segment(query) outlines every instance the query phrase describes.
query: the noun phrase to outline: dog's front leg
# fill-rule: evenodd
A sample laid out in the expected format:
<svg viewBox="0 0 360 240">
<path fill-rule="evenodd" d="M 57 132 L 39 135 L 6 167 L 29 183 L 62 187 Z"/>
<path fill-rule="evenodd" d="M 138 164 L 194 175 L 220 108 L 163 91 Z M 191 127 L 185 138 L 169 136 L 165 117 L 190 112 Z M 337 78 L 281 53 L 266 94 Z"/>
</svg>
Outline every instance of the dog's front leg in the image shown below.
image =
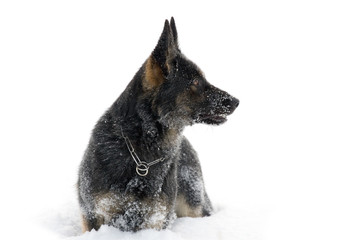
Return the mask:
<svg viewBox="0 0 360 240">
<path fill-rule="evenodd" d="M 181 146 L 181 151 L 180 158 L 178 164 L 178 175 L 177 179 L 178 185 L 178 191 L 176 201 L 176 213 L 178 217 L 202 217 L 211 215 L 213 211 L 213 207 L 205 189 L 200 163 L 196 154 L 191 145 L 185 137 Z"/>
</svg>

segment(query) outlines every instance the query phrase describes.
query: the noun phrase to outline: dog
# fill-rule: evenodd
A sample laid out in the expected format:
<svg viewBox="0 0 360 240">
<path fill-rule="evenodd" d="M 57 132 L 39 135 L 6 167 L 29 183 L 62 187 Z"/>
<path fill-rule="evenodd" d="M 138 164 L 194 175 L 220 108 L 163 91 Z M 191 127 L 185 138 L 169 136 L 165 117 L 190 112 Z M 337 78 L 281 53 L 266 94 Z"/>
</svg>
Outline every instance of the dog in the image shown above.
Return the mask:
<svg viewBox="0 0 360 240">
<path fill-rule="evenodd" d="M 103 225 L 113 226 L 123 231 L 138 231 L 144 229 L 164 229 L 170 225 L 176 217 L 202 217 L 212 215 L 213 207 L 205 189 L 199 160 L 195 151 L 188 140 L 182 134 L 185 127 L 198 123 L 219 125 L 225 122 L 227 116 L 234 112 L 239 104 L 239 100 L 209 83 L 198 66 L 191 61 L 180 51 L 174 17 L 170 21 L 166 20 L 162 33 L 154 50 L 119 97 L 98 121 L 93 130 L 90 140 L 79 169 L 77 189 L 83 224 L 83 231 L 97 230 Z"/>
</svg>

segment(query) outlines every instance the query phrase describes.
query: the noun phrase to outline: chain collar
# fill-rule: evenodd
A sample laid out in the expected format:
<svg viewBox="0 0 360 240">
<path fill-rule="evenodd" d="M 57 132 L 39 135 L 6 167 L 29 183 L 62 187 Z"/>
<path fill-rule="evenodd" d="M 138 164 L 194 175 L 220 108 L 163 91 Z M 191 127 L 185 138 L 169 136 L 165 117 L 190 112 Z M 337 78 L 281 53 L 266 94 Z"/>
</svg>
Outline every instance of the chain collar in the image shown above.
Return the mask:
<svg viewBox="0 0 360 240">
<path fill-rule="evenodd" d="M 153 161 L 149 163 L 140 160 L 140 159 L 136 153 L 128 137 L 123 134 L 123 131 L 121 127 L 121 130 L 122 136 L 125 141 L 127 147 L 133 159 L 136 164 L 136 171 L 139 176 L 146 176 L 148 173 L 151 166 L 157 163 L 164 161 L 165 159 L 166 158 L 162 157 Z"/>
</svg>

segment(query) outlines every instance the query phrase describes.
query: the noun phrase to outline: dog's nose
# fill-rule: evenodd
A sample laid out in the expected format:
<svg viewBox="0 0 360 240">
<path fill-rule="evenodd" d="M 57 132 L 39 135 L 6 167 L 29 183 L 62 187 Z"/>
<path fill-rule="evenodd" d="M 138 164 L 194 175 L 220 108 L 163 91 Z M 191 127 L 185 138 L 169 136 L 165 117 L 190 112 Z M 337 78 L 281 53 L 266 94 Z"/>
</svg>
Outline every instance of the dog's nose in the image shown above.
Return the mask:
<svg viewBox="0 0 360 240">
<path fill-rule="evenodd" d="M 230 110 L 232 112 L 237 108 L 239 104 L 239 100 L 238 99 L 233 97 L 231 97 L 224 99 L 222 102 L 223 106 L 224 106 Z"/>
<path fill-rule="evenodd" d="M 234 108 L 238 107 L 239 103 L 239 100 L 237 98 L 231 97 L 229 98 L 227 98 L 222 101 L 222 104 L 227 107 L 234 107 Z"/>
<path fill-rule="evenodd" d="M 233 103 L 235 108 L 237 108 L 240 102 L 237 98 L 233 98 L 233 102 L 235 103 Z"/>
</svg>

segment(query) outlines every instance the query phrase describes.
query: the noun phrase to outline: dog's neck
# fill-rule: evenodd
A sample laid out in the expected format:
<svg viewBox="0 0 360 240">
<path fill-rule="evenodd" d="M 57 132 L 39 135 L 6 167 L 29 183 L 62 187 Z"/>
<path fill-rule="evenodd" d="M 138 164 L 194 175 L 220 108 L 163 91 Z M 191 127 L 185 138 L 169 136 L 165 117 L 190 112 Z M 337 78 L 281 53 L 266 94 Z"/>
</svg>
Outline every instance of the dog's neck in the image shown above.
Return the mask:
<svg viewBox="0 0 360 240">
<path fill-rule="evenodd" d="M 149 172 L 156 169 L 152 168 L 153 165 L 159 165 L 165 162 L 168 164 L 174 160 L 181 145 L 182 139 L 182 129 L 169 128 L 165 128 L 159 129 L 159 135 L 155 138 L 151 139 L 151 142 L 148 141 L 147 137 L 141 136 L 137 138 L 132 137 L 135 144 L 133 146 L 132 142 L 126 134 L 125 136 L 122 126 L 120 126 L 121 136 L 125 142 L 128 150 L 132 158 L 136 165 L 136 171 L 138 175 L 143 177 L 148 175 Z M 144 147 L 148 150 L 144 152 Z"/>
<path fill-rule="evenodd" d="M 147 146 L 150 151 L 155 150 L 159 148 L 165 151 L 168 149 L 172 149 L 176 148 L 180 145 L 183 134 L 184 126 L 166 126 L 158 122 L 153 122 L 153 126 L 155 126 L 153 135 L 146 130 L 143 125 L 138 125 L 135 123 L 140 122 L 130 118 L 122 121 L 117 121 L 116 125 L 120 127 L 117 135 L 122 136 L 123 134 L 127 136 L 134 144 Z M 136 129 L 136 131 L 133 130 Z"/>
<path fill-rule="evenodd" d="M 180 140 L 178 139 L 182 137 L 183 129 L 185 128 L 167 128 L 164 132 L 162 137 L 162 141 L 166 144 L 168 144 L 172 145 L 178 141 Z"/>
</svg>

